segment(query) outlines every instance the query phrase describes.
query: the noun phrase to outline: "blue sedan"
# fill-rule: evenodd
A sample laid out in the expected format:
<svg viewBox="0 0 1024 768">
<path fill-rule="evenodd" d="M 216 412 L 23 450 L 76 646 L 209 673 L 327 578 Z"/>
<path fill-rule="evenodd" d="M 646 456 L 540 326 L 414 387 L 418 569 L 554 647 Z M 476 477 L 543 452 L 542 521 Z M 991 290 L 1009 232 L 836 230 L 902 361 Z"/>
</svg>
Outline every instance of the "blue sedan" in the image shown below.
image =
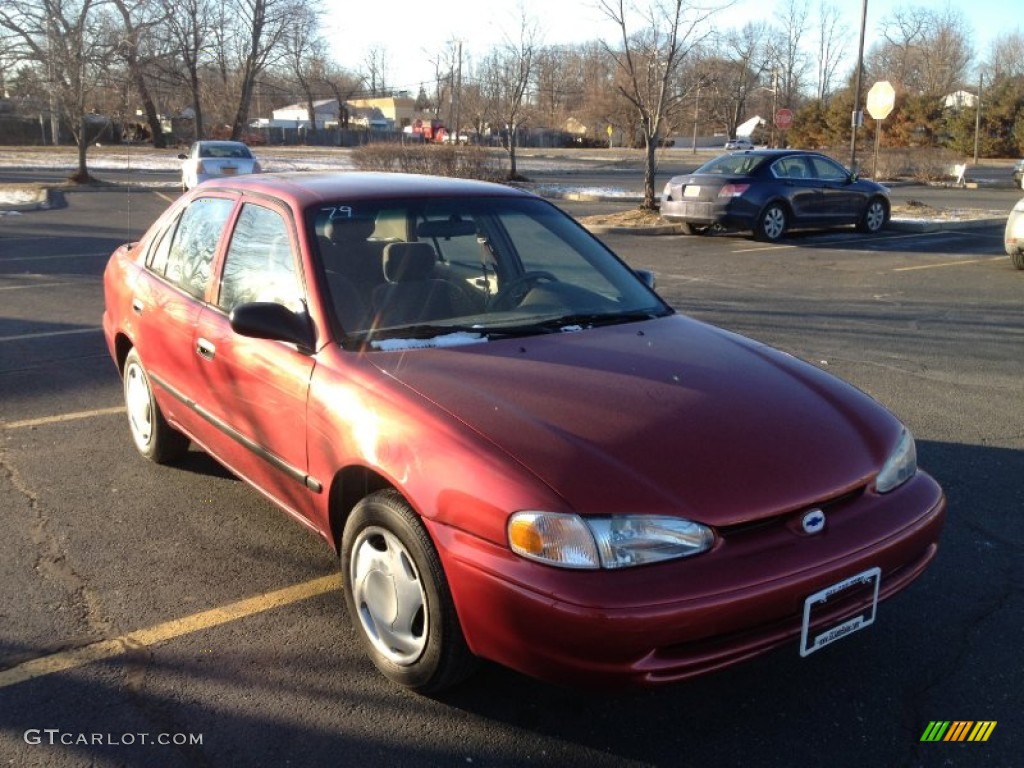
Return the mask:
<svg viewBox="0 0 1024 768">
<path fill-rule="evenodd" d="M 777 241 L 791 228 L 818 228 L 852 225 L 865 232 L 874 233 L 883 229 L 889 221 L 891 208 L 887 189 L 880 184 L 859 178 L 833 159 L 823 154 L 799 150 L 765 150 L 736 152 L 720 156 L 698 168 L 691 174 L 673 177 L 664 189 L 661 205 L 661 217 L 680 224 L 685 234 L 700 234 L 715 228 L 752 231 L 756 240 Z"/>
</svg>

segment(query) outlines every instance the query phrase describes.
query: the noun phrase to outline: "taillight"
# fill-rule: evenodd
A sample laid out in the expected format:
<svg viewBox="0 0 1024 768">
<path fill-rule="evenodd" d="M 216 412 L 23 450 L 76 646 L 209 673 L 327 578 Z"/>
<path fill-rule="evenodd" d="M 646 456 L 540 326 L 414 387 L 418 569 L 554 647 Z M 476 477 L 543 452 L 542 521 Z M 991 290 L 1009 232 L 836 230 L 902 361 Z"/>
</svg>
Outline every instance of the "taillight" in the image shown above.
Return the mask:
<svg viewBox="0 0 1024 768">
<path fill-rule="evenodd" d="M 726 184 L 721 189 L 718 195 L 719 198 L 738 197 L 744 194 L 748 189 L 750 185 L 748 184 Z"/>
</svg>

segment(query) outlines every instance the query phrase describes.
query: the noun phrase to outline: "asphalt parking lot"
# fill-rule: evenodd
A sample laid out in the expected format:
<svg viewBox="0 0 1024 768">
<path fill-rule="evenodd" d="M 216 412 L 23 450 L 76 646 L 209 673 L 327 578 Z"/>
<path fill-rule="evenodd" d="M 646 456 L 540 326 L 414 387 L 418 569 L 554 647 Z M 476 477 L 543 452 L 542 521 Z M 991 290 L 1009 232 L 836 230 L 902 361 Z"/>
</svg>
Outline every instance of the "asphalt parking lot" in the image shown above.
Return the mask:
<svg viewBox="0 0 1024 768">
<path fill-rule="evenodd" d="M 1019 649 L 1024 618 L 1021 515 L 1024 510 L 1024 277 L 1004 256 L 999 224 L 927 232 L 799 233 L 771 246 L 736 235 L 706 237 L 601 235 L 630 265 L 655 271 L 659 290 L 678 310 L 786 350 L 852 382 L 896 412 L 916 434 L 921 465 L 941 482 L 949 498 L 949 519 L 937 562 L 915 585 L 881 606 L 875 626 L 804 660 L 791 647 L 687 684 L 637 693 L 582 692 L 550 686 L 492 667 L 443 699 L 425 699 L 395 688 L 378 676 L 355 643 L 337 588 L 336 561 L 323 544 L 198 451 L 179 467 L 156 467 L 136 457 L 124 421 L 119 380 L 101 339 L 102 269 L 112 248 L 142 231 L 163 210 L 173 192 L 106 192 L 68 194 L 67 206 L 0 218 L 0 498 L 6 524 L 0 547 L 0 753 L 10 765 L 453 765 L 978 766 L 1019 766 L 1024 746 Z M 922 740 L 934 722 L 996 723 L 984 742 Z M 594 211 L 593 203 L 565 203 L 574 216 Z"/>
</svg>

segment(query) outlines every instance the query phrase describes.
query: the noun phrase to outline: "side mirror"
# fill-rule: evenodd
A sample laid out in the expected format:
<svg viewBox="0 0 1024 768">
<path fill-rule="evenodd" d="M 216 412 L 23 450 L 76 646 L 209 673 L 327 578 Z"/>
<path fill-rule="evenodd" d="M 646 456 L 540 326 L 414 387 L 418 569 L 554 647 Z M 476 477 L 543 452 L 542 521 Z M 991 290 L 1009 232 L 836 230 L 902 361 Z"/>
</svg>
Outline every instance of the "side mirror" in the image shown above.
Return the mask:
<svg viewBox="0 0 1024 768">
<path fill-rule="evenodd" d="M 308 315 L 294 312 L 280 304 L 269 302 L 251 302 L 237 305 L 231 312 L 229 317 L 230 325 L 235 332 L 246 337 L 267 339 L 296 344 L 301 350 L 310 351 L 314 346 L 314 334 Z"/>
<path fill-rule="evenodd" d="M 656 279 L 655 275 L 652 271 L 643 269 L 636 269 L 635 273 L 647 287 L 653 290 L 656 288 Z"/>
<path fill-rule="evenodd" d="M 177 159 L 183 160 L 187 160 L 188 159 L 188 155 L 184 153 L 180 153 L 177 155 Z"/>
</svg>

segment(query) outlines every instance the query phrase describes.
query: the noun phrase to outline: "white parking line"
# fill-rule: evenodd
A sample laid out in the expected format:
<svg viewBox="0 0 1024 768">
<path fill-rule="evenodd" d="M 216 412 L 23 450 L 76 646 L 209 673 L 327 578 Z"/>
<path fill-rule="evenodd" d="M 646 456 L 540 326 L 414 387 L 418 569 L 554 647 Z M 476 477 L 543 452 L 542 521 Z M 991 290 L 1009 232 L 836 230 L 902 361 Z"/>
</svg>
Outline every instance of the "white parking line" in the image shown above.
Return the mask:
<svg viewBox="0 0 1024 768">
<path fill-rule="evenodd" d="M 123 405 L 111 407 L 36 418 L 9 422 L 0 422 L 0 426 L 9 429 L 27 428 L 88 418 L 113 414 L 123 413 L 125 409 Z"/>
<path fill-rule="evenodd" d="M 981 259 L 961 260 L 932 264 L 898 268 L 894 268 L 893 272 L 901 272 L 922 270 L 965 265 L 981 263 L 998 260 L 1007 259 L 1006 255 L 1005 256 L 991 257 Z"/>
<path fill-rule="evenodd" d="M 34 261 L 54 259 L 77 258 L 86 258 L 109 257 L 111 252 L 96 252 L 94 253 L 84 253 L 42 255 L 14 257 L 4 258 L 0 259 L 0 263 L 6 264 L 11 262 Z"/>
<path fill-rule="evenodd" d="M 733 250 L 732 253 L 745 253 L 767 251 L 790 249 L 798 247 L 795 245 L 779 244 L 781 245 L 769 245 L 750 248 Z"/>
<path fill-rule="evenodd" d="M 33 339 L 53 337 L 67 335 L 102 332 L 102 326 L 84 328 L 59 331 L 39 332 L 15 335 L 0 337 L 0 342 L 17 341 Z"/>
</svg>

